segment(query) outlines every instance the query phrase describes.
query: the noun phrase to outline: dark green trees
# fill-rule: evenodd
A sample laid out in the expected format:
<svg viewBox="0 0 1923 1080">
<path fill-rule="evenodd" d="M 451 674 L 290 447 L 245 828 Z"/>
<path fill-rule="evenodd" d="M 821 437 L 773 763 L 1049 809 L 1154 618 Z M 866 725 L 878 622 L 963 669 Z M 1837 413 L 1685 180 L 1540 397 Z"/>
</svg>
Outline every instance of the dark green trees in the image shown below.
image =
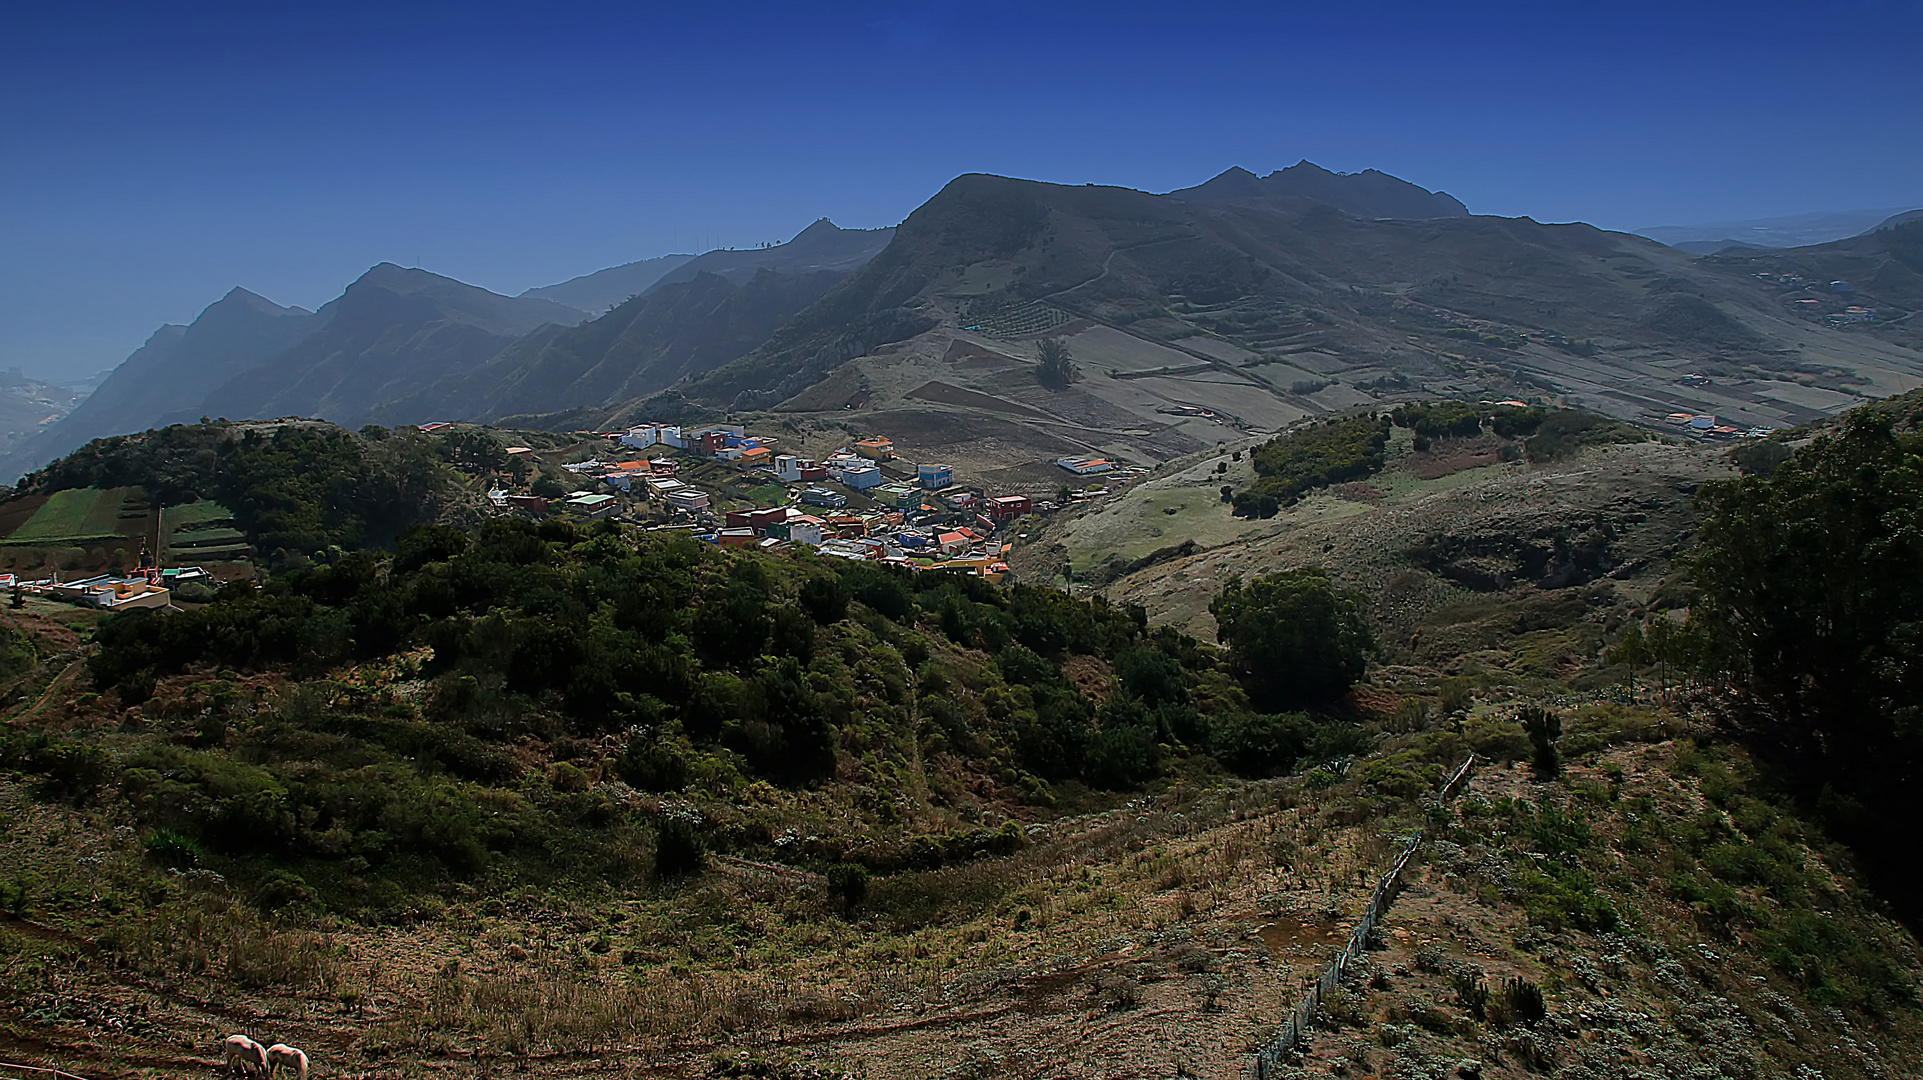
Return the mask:
<svg viewBox="0 0 1923 1080">
<path fill-rule="evenodd" d="M 1037 380 L 1044 386 L 1054 390 L 1062 390 L 1079 378 L 1079 371 L 1070 356 L 1068 349 L 1058 338 L 1045 338 L 1039 345 L 1039 361 L 1036 371 Z"/>
<path fill-rule="evenodd" d="M 1245 585 L 1229 585 L 1209 607 L 1218 624 L 1218 639 L 1229 649 L 1234 666 L 1254 701 L 1262 707 L 1279 711 L 1326 701 L 1344 693 L 1362 675 L 1375 643 L 1353 595 L 1334 587 L 1321 568 L 1303 568 L 1252 580 Z"/>
<path fill-rule="evenodd" d="M 1897 433 L 1888 419 L 1863 410 L 1851 415 L 1839 433 L 1816 438 L 1766 480 L 1752 476 L 1707 487 L 1700 498 L 1709 512 L 1692 565 L 1701 594 L 1690 619 L 1708 634 L 1709 663 L 1722 667 L 1746 693 L 1745 735 L 1799 789 L 1828 809 L 1831 821 L 1875 862 L 1880 851 L 1915 850 L 1912 826 L 1923 803 L 1918 771 L 1923 765 L 1923 435 Z M 1883 866 L 1912 882 L 1923 876 L 1909 860 Z"/>
</svg>

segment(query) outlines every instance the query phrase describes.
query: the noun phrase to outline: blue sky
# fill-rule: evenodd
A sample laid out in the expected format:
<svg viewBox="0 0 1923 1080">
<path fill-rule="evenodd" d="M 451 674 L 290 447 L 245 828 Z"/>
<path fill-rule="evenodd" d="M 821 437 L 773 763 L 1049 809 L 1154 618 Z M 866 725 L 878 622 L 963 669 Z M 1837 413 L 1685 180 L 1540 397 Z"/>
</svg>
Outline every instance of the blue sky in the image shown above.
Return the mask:
<svg viewBox="0 0 1923 1080">
<path fill-rule="evenodd" d="M 507 293 L 659 253 L 782 239 L 824 215 L 849 228 L 895 224 L 957 173 L 972 171 L 1163 190 L 1198 182 L 1232 164 L 1263 172 L 1306 158 L 1336 170 L 1382 169 L 1462 198 L 1473 211 L 1633 227 L 1923 202 L 1923 0 L 1836 3 L 1230 4 L 1203 3 L 490 4 L 8 3 L 0 11 L 0 366 L 71 378 L 117 363 L 163 321 L 184 322 L 236 284 L 280 302 L 315 307 L 379 260 L 416 265 Z"/>
</svg>

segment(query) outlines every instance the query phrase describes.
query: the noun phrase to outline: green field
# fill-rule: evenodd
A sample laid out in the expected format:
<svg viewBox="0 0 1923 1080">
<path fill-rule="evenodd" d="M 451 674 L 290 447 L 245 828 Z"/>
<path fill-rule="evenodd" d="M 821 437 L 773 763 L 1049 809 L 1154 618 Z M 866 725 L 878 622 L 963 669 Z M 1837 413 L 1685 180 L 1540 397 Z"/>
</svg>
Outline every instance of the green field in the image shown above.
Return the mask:
<svg viewBox="0 0 1923 1080">
<path fill-rule="evenodd" d="M 164 562 L 229 559 L 249 554 L 252 550 L 243 533 L 233 526 L 233 512 L 218 502 L 203 501 L 164 508 L 161 514 L 161 529 L 166 549 L 162 556 Z"/>
<path fill-rule="evenodd" d="M 98 489 L 82 488 L 57 492 L 5 540 L 12 544 L 58 544 L 120 536 L 123 528 L 120 513 L 129 496 L 140 496 L 139 488 Z"/>
</svg>

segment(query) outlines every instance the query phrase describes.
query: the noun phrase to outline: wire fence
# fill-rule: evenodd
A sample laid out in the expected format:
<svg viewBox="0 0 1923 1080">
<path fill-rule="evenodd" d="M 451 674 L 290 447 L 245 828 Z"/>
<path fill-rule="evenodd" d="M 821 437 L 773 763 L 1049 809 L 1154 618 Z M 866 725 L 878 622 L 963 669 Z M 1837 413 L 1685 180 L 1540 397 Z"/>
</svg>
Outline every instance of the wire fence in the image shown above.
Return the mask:
<svg viewBox="0 0 1923 1080">
<path fill-rule="evenodd" d="M 1302 1044 L 1325 998 L 1339 986 L 1350 968 L 1366 951 L 1369 940 L 1400 886 L 1403 873 L 1415 855 L 1423 838 L 1423 831 L 1419 830 L 1404 840 L 1396 859 L 1378 881 L 1349 939 L 1292 1010 L 1275 1039 L 1255 1054 L 1245 1074 L 1248 1080 L 1266 1080 L 1279 1065 Z M 1454 796 L 1474 765 L 1472 754 L 1447 780 L 1435 796 L 1434 805 L 1440 807 Z"/>
<path fill-rule="evenodd" d="M 17 1070 L 44 1076 L 50 1076 L 60 1080 L 85 1080 L 85 1078 L 58 1069 L 27 1065 L 0 1062 L 0 1070 Z"/>
</svg>

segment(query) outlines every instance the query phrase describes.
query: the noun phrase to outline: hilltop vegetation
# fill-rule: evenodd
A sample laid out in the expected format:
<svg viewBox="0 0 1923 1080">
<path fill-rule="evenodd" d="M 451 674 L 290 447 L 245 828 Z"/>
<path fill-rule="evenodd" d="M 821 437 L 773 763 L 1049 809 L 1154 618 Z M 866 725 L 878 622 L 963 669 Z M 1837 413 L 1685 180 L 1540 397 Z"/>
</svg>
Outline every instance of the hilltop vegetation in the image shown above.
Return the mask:
<svg viewBox="0 0 1923 1080">
<path fill-rule="evenodd" d="M 1266 518 L 1274 516 L 1281 508 L 1295 504 L 1309 490 L 1368 476 L 1382 468 L 1388 436 L 1389 419 L 1369 415 L 1312 424 L 1275 438 L 1250 451 L 1258 479 L 1251 487 L 1235 493 L 1230 500 L 1236 514 Z"/>
<path fill-rule="evenodd" d="M 262 553 L 275 562 L 297 561 L 331 548 L 343 550 L 388 544 L 407 526 L 460 512 L 466 503 L 455 467 L 509 466 L 492 437 L 461 432 L 432 437 L 410 429 L 370 429 L 360 436 L 330 425 L 310 422 L 267 425 L 216 423 L 171 426 L 134 435 L 98 439 L 20 480 L 16 495 L 51 494 L 74 489 L 142 488 L 156 502 L 171 506 L 201 500 L 219 502 L 233 511 L 238 527 Z"/>
</svg>

